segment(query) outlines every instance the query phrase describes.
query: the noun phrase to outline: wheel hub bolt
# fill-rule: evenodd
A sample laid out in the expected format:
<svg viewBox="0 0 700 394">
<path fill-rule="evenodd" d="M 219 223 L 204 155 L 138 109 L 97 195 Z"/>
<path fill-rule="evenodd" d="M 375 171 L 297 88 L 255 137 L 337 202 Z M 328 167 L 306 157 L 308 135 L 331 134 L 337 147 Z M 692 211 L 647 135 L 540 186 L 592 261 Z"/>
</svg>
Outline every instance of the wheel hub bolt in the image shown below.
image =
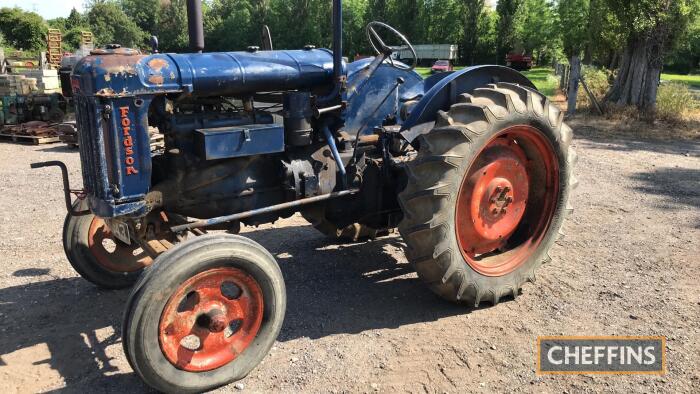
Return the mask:
<svg viewBox="0 0 700 394">
<path fill-rule="evenodd" d="M 226 317 L 222 311 L 218 309 L 214 309 L 207 314 L 209 318 L 209 323 L 207 328 L 212 332 L 216 333 L 221 332 L 226 328 L 227 322 Z"/>
</svg>

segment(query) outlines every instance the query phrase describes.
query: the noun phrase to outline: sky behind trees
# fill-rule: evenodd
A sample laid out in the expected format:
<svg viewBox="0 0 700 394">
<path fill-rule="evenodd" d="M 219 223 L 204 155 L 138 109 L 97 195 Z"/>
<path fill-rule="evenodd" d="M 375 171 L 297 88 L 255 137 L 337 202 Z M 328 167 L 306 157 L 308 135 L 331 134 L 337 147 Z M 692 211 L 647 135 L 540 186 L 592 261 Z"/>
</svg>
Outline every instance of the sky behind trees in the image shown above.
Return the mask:
<svg viewBox="0 0 700 394">
<path fill-rule="evenodd" d="M 26 11 L 33 11 L 39 14 L 45 19 L 53 19 L 59 17 L 67 17 L 70 13 L 72 8 L 75 8 L 82 13 L 84 0 L 4 0 L 0 0 L 0 7 L 18 7 Z"/>
</svg>

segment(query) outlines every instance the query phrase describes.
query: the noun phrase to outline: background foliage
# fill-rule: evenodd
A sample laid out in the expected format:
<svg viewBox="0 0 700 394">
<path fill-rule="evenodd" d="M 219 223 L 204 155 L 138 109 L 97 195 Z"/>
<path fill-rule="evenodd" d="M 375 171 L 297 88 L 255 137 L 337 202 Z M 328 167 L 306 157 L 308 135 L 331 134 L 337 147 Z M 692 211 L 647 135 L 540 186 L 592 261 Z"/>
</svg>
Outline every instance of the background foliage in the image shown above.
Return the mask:
<svg viewBox="0 0 700 394">
<path fill-rule="evenodd" d="M 555 60 L 563 60 L 575 53 L 582 55 L 585 63 L 614 69 L 625 42 L 632 34 L 646 34 L 662 21 L 674 21 L 662 32 L 668 36 L 665 61 L 669 69 L 687 73 L 696 70 L 700 63 L 700 22 L 696 18 L 699 0 L 500 0 L 495 9 L 488 6 L 484 0 L 344 0 L 345 54 L 350 57 L 370 54 L 364 31 L 365 24 L 373 20 L 385 21 L 403 32 L 414 44 L 447 43 L 460 45 L 460 64 L 503 63 L 506 54 L 513 51 L 532 54 L 539 65 L 546 65 Z M 88 0 L 83 15 L 74 9 L 68 17 L 44 21 L 39 15 L 14 8 L 0 8 L 0 33 L 7 47 L 36 51 L 45 48 L 44 37 L 49 26 L 63 31 L 65 50 L 74 50 L 79 46 L 80 31 L 92 30 L 98 45 L 117 42 L 125 46 L 148 48 L 150 36 L 158 35 L 161 51 L 186 51 L 187 47 L 185 0 Z M 330 25 L 331 0 L 204 0 L 206 51 L 242 50 L 251 45 L 259 45 L 261 28 L 265 23 L 271 27 L 275 48 L 300 48 L 307 44 L 328 48 L 331 43 Z"/>
<path fill-rule="evenodd" d="M 643 110 L 654 109 L 658 76 L 664 71 L 691 74 L 700 72 L 700 0 L 499 0 L 494 8 L 484 0 L 344 0 L 344 55 L 350 58 L 371 55 L 364 29 L 371 20 L 385 21 L 402 32 L 415 44 L 459 44 L 459 65 L 504 63 L 506 54 L 514 52 L 532 55 L 537 65 L 546 67 L 578 55 L 585 66 L 584 75 L 598 95 L 622 105 L 635 105 Z M 188 51 L 186 0 L 86 0 L 84 13 L 73 9 L 68 17 L 45 21 L 39 15 L 16 8 L 0 8 L 0 43 L 6 50 L 21 49 L 36 53 L 44 49 L 47 28 L 59 28 L 63 33 L 65 50 L 71 51 L 78 48 L 82 31 L 92 31 L 97 45 L 115 43 L 149 50 L 150 36 L 158 36 L 162 53 Z M 331 47 L 331 0 L 203 0 L 206 51 L 242 50 L 251 45 L 260 45 L 262 25 L 270 26 L 275 49 L 300 48 L 308 44 L 323 47 Z M 666 88 L 661 96 L 671 97 Z M 587 98 L 582 97 L 581 103 L 586 106 Z"/>
</svg>

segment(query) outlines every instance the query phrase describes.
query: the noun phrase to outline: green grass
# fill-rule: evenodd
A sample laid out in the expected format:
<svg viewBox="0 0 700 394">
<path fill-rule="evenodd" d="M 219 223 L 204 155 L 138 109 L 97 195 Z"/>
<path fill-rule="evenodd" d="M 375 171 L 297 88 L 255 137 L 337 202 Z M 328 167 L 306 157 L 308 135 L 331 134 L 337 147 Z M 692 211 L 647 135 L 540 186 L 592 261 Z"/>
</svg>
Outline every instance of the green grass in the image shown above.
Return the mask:
<svg viewBox="0 0 700 394">
<path fill-rule="evenodd" d="M 554 74 L 554 70 L 551 68 L 533 68 L 533 69 L 523 72 L 524 75 L 531 80 L 540 92 L 549 97 L 553 97 L 556 93 L 558 85 L 558 81 Z"/>
<path fill-rule="evenodd" d="M 429 76 L 431 75 L 430 68 L 428 67 L 416 67 L 416 71 L 424 78 L 430 77 Z"/>
<path fill-rule="evenodd" d="M 662 81 L 677 82 L 685 84 L 692 88 L 696 89 L 700 89 L 700 75 L 689 75 L 667 74 L 662 74 Z"/>
<path fill-rule="evenodd" d="M 424 78 L 426 78 L 432 75 L 431 72 L 431 67 L 416 67 L 416 71 Z M 455 66 L 453 70 L 458 71 L 464 68 L 465 67 Z"/>
<path fill-rule="evenodd" d="M 536 87 L 547 96 L 552 97 L 555 95 L 558 85 L 557 79 L 554 75 L 554 70 L 550 68 L 533 68 L 532 70 L 522 73 L 531 80 L 532 80 Z M 417 67 L 415 70 L 425 78 L 431 75 L 430 67 Z M 463 67 L 456 66 L 455 71 L 462 69 Z"/>
</svg>

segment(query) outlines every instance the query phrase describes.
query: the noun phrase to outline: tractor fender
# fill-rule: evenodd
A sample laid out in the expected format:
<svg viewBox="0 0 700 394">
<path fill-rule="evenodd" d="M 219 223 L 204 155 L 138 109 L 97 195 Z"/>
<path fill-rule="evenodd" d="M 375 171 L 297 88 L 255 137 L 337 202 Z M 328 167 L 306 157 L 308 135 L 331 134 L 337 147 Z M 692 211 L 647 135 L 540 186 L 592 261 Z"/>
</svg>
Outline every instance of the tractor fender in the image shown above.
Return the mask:
<svg viewBox="0 0 700 394">
<path fill-rule="evenodd" d="M 494 65 L 480 65 L 466 68 L 457 72 L 446 74 L 438 74 L 425 80 L 425 93 L 413 110 L 407 120 L 402 124 L 401 135 L 411 144 L 415 138 L 431 130 L 439 110 L 447 111 L 452 104 L 456 103 L 459 95 L 465 93 L 471 93 L 476 89 L 493 83 L 506 82 L 518 84 L 536 90 L 534 84 L 526 77 L 517 71 L 507 67 Z"/>
</svg>

